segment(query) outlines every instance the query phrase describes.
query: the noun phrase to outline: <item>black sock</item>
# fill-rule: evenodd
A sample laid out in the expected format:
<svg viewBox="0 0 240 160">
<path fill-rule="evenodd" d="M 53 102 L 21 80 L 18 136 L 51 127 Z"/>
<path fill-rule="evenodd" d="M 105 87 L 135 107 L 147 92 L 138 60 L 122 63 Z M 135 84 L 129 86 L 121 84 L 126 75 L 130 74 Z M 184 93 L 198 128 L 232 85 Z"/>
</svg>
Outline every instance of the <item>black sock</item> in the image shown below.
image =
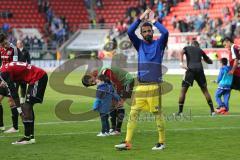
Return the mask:
<svg viewBox="0 0 240 160">
<path fill-rule="evenodd" d="M 117 122 L 116 131 L 121 132 L 121 129 L 122 125 L 125 115 L 125 109 L 122 107 L 123 108 L 119 107 L 122 109 L 118 109 L 117 112 Z"/>
<path fill-rule="evenodd" d="M 211 99 L 210 101 L 209 99 L 208 104 L 210 108 L 211 112 L 214 112 L 214 109 L 213 104 Z"/>
<path fill-rule="evenodd" d="M 24 132 L 26 137 L 30 137 L 33 123 L 32 121 L 23 121 L 24 127 L 25 132 L 24 130 Z"/>
<path fill-rule="evenodd" d="M 178 113 L 182 113 L 183 111 L 183 106 L 184 104 L 183 103 L 179 103 L 179 109 Z"/>
<path fill-rule="evenodd" d="M 13 126 L 17 131 L 18 129 L 18 117 L 19 113 L 18 112 L 17 107 L 12 107 L 14 108 L 11 108 L 12 116 L 12 120 Z"/>
<path fill-rule="evenodd" d="M 116 124 L 117 120 L 116 122 L 117 114 L 117 113 L 116 109 L 115 109 L 111 111 L 110 114 L 111 128 L 111 130 L 112 128 L 114 132 L 116 129 Z"/>
<path fill-rule="evenodd" d="M 33 111 L 32 115 L 33 113 L 33 121 L 31 127 L 31 133 L 30 131 L 31 138 L 34 138 L 34 129 L 35 115 Z"/>
<path fill-rule="evenodd" d="M 3 127 L 4 126 L 3 121 L 3 107 L 1 103 L 0 106 L 0 127 Z"/>
</svg>

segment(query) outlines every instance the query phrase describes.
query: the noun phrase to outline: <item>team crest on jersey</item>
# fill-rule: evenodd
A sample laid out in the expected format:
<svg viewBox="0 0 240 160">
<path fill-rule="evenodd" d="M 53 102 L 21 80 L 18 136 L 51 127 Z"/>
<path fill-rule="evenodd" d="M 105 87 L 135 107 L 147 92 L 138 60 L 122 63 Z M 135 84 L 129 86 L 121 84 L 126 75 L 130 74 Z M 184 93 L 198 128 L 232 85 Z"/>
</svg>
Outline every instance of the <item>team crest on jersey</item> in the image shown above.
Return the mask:
<svg viewBox="0 0 240 160">
<path fill-rule="evenodd" d="M 11 55 L 12 52 L 11 51 L 7 51 L 7 55 Z"/>
</svg>

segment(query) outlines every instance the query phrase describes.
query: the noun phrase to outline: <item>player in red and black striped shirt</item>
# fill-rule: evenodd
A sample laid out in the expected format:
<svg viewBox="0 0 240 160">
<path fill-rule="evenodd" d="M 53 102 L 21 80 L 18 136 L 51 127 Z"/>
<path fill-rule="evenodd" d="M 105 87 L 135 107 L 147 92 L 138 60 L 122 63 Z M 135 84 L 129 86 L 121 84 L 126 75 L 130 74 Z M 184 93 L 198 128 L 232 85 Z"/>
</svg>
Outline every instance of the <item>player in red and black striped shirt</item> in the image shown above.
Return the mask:
<svg viewBox="0 0 240 160">
<path fill-rule="evenodd" d="M 47 73 L 43 70 L 42 69 L 23 62 L 12 62 L 2 66 L 2 67 L 0 71 L 0 79 L 2 80 L 1 85 L 3 86 L 7 86 L 8 89 L 11 97 L 12 97 L 17 107 L 19 113 L 21 114 L 23 121 L 25 133 L 25 136 L 18 141 L 11 143 L 14 144 L 22 144 L 20 145 L 36 143 L 35 142 L 34 135 L 34 114 L 33 107 L 35 103 L 42 103 L 47 83 L 48 79 Z M 28 84 L 26 99 L 25 103 L 20 107 L 20 101 L 17 89 L 14 83 L 16 83 L 17 82 L 23 82 Z"/>
<path fill-rule="evenodd" d="M 233 81 L 231 87 L 231 88 L 236 90 L 240 90 L 240 46 L 235 44 L 234 44 L 232 39 L 228 37 L 226 37 L 223 39 L 223 43 L 224 47 L 230 51 L 229 57 L 229 61 L 230 65 L 232 68 L 229 73 L 232 74 L 233 74 Z"/>
<path fill-rule="evenodd" d="M 18 51 L 16 47 L 12 44 L 8 42 L 7 37 L 5 34 L 1 33 L 0 36 L 0 54 L 2 66 L 10 62 L 19 60 L 18 59 Z M 15 103 L 14 102 L 11 97 L 9 100 L 8 100 L 10 108 L 11 108 L 12 116 L 13 127 L 3 133 L 14 133 L 19 131 L 18 128 L 18 114 Z M 5 128 L 3 122 L 3 108 L 1 103 L 5 95 L 6 96 L 10 97 L 9 96 L 7 89 L 3 87 L 0 87 L 0 132 L 5 130 Z"/>
</svg>

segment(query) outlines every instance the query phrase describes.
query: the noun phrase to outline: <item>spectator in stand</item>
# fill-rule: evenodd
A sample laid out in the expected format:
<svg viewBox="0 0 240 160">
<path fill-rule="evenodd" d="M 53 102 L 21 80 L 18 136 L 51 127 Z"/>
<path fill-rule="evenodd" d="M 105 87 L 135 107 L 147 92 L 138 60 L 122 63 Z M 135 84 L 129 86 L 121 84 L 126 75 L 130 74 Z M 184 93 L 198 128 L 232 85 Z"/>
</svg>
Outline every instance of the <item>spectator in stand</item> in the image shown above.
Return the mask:
<svg viewBox="0 0 240 160">
<path fill-rule="evenodd" d="M 211 39 L 211 38 L 210 34 L 202 33 L 198 36 L 200 36 L 199 41 L 200 39 L 200 48 L 212 48 Z"/>
<path fill-rule="evenodd" d="M 23 40 L 23 44 L 27 50 L 30 50 L 30 39 L 27 35 Z"/>
<path fill-rule="evenodd" d="M 64 29 L 63 24 L 60 24 L 58 31 L 57 29 L 56 37 L 56 41 L 60 44 L 62 44 L 64 41 L 66 33 L 65 28 Z"/>
<path fill-rule="evenodd" d="M 103 4 L 102 0 L 96 0 L 96 5 L 97 7 L 102 9 L 103 8 Z"/>
<path fill-rule="evenodd" d="M 98 22 L 97 22 L 100 26 L 101 30 L 102 29 L 106 26 L 104 26 L 105 24 L 105 20 L 103 16 L 101 15 L 99 15 L 98 20 Z"/>
<path fill-rule="evenodd" d="M 91 9 L 91 4 L 92 6 L 91 0 L 84 0 L 84 4 L 86 8 L 87 9 Z"/>
<path fill-rule="evenodd" d="M 194 30 L 192 16 L 190 14 L 186 14 L 185 19 L 188 27 L 188 31 L 192 31 L 191 32 Z"/>
<path fill-rule="evenodd" d="M 204 0 L 198 0 L 198 4 L 200 9 L 202 10 L 205 9 L 204 4 L 205 6 Z"/>
<path fill-rule="evenodd" d="M 120 36 L 121 36 L 125 34 L 127 30 L 127 26 L 126 23 L 125 23 L 122 21 L 118 21 L 114 27 L 114 31 L 118 34 L 115 35 Z"/>
<path fill-rule="evenodd" d="M 41 13 L 43 12 L 43 1 L 42 0 L 38 0 L 38 12 Z"/>
<path fill-rule="evenodd" d="M 150 0 L 149 2 L 149 6 L 151 10 L 153 8 L 155 4 L 155 0 Z"/>
<path fill-rule="evenodd" d="M 53 12 L 51 7 L 47 10 L 48 11 L 44 13 L 46 13 L 47 22 L 51 23 L 53 18 L 54 13 Z"/>
<path fill-rule="evenodd" d="M 222 41 L 223 37 L 220 33 L 220 31 L 218 31 L 214 34 L 215 42 L 215 46 L 213 47 L 219 48 L 223 48 L 223 46 Z"/>
<path fill-rule="evenodd" d="M 234 12 L 234 16 L 238 17 L 238 16 L 240 12 L 240 3 L 235 0 L 232 0 L 232 4 L 231 9 L 233 14 Z"/>
<path fill-rule="evenodd" d="M 44 24 L 43 32 L 44 30 L 44 36 L 47 37 L 51 34 L 51 30 L 50 29 L 51 23 L 47 22 Z"/>
<path fill-rule="evenodd" d="M 226 22 L 230 20 L 232 18 L 231 15 L 229 7 L 224 7 L 222 10 L 223 16 L 224 16 L 223 20 Z"/>
<path fill-rule="evenodd" d="M 12 31 L 13 30 L 9 30 L 8 35 L 7 33 L 8 37 L 8 41 L 13 44 L 16 44 L 17 40 L 14 35 Z"/>
<path fill-rule="evenodd" d="M 0 17 L 5 18 L 12 18 L 13 17 L 13 13 L 9 10 L 11 9 L 6 9 L 1 12 L 0 13 Z"/>
<path fill-rule="evenodd" d="M 158 20 L 161 24 L 163 20 L 163 19 L 165 16 L 165 15 L 164 11 L 160 11 L 162 12 L 158 13 Z"/>
<path fill-rule="evenodd" d="M 177 27 L 177 15 L 174 15 L 171 20 L 171 24 L 172 24 L 175 30 Z"/>
<path fill-rule="evenodd" d="M 234 32 L 232 22 L 230 19 L 229 21 L 224 23 L 223 26 L 224 33 L 224 37 L 233 37 Z"/>
<path fill-rule="evenodd" d="M 146 0 L 139 0 L 138 8 L 140 8 L 141 12 L 144 12 L 145 11 L 147 7 Z"/>
<path fill-rule="evenodd" d="M 203 27 L 204 23 L 204 16 L 205 15 L 202 14 L 198 15 L 194 21 L 194 27 L 196 32 L 200 32 Z"/>
<path fill-rule="evenodd" d="M 186 19 L 179 19 L 178 23 L 179 31 L 182 32 L 188 32 L 188 25 L 185 20 Z"/>
<path fill-rule="evenodd" d="M 38 36 L 34 36 L 32 40 L 32 49 L 35 50 L 41 50 L 42 48 L 42 43 L 40 39 L 38 38 L 36 37 Z"/>
<path fill-rule="evenodd" d="M 236 23 L 236 28 L 234 33 L 236 38 L 240 38 L 240 18 Z"/>
<path fill-rule="evenodd" d="M 44 13 L 46 13 L 50 7 L 50 4 L 48 0 L 45 0 L 44 3 L 44 7 L 43 5 L 44 9 Z"/>
<path fill-rule="evenodd" d="M 200 8 L 199 4 L 199 0 L 193 0 L 193 7 L 195 10 L 199 10 Z"/>
<path fill-rule="evenodd" d="M 205 9 L 209 9 L 211 6 L 211 0 L 205 0 L 204 7 Z"/>
<path fill-rule="evenodd" d="M 166 3 L 165 1 L 164 6 L 165 16 L 169 14 L 170 13 L 170 9 L 173 5 L 173 0 L 166 0 Z"/>
<path fill-rule="evenodd" d="M 6 33 L 10 30 L 10 24 L 5 22 L 5 24 L 4 22 L 2 26 L 2 30 L 5 34 Z"/>
<path fill-rule="evenodd" d="M 164 8 L 162 0 L 159 0 L 158 3 L 157 8 L 158 14 L 162 14 L 161 13 L 163 10 L 163 6 Z"/>
</svg>

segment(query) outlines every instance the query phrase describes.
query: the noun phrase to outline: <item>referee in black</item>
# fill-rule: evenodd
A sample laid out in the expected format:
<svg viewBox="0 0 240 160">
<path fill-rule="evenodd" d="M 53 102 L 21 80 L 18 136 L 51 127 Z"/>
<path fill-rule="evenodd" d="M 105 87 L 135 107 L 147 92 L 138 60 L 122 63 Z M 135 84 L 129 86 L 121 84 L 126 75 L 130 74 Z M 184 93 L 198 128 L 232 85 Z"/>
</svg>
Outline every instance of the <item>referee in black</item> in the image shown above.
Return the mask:
<svg viewBox="0 0 240 160">
<path fill-rule="evenodd" d="M 182 82 L 182 87 L 179 99 L 179 110 L 177 114 L 177 115 L 181 115 L 182 114 L 185 100 L 185 97 L 189 87 L 193 85 L 194 80 L 196 81 L 201 89 L 201 90 L 205 97 L 210 108 L 210 115 L 213 116 L 215 115 L 213 104 L 211 97 L 208 91 L 206 78 L 204 72 L 202 64 L 202 59 L 208 64 L 212 64 L 213 62 L 212 61 L 206 54 L 201 48 L 200 50 L 199 44 L 196 40 L 192 40 L 191 46 L 184 47 L 180 55 L 180 67 L 184 69 L 186 69 L 185 75 Z M 185 54 L 186 58 L 187 64 L 183 64 L 183 57 Z"/>
<path fill-rule="evenodd" d="M 17 40 L 17 45 L 16 45 L 18 49 L 18 61 L 21 62 L 25 62 L 29 64 L 31 63 L 30 55 L 28 50 L 24 47 L 23 42 L 21 40 Z M 21 90 L 20 94 L 21 98 L 20 97 L 20 102 L 22 105 L 25 101 L 26 94 L 27 84 L 25 83 L 20 83 L 22 82 L 16 84 L 17 86 L 17 91 L 20 85 Z"/>
</svg>

